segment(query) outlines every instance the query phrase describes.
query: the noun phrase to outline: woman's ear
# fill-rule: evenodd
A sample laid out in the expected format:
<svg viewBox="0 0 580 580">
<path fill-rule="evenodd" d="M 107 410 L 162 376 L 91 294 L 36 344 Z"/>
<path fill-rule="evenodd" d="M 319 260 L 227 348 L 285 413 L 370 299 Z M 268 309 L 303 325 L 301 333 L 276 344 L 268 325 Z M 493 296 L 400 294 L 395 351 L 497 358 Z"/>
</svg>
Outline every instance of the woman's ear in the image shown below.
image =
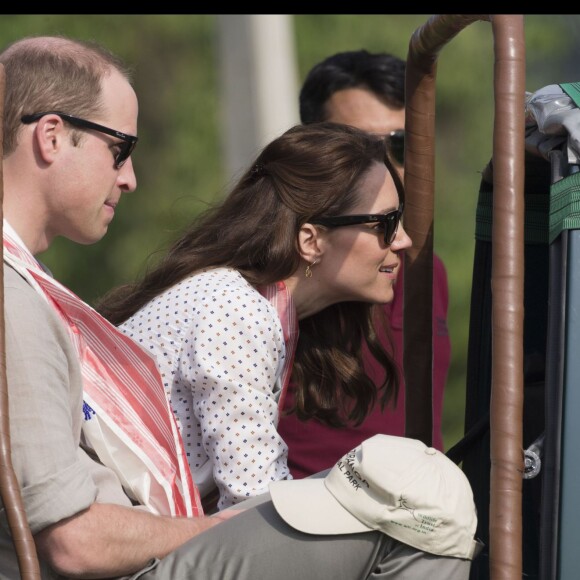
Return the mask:
<svg viewBox="0 0 580 580">
<path fill-rule="evenodd" d="M 324 252 L 324 241 L 320 231 L 312 224 L 306 223 L 302 225 L 298 234 L 298 243 L 300 255 L 302 259 L 310 263 L 320 259 L 320 258 Z"/>
</svg>

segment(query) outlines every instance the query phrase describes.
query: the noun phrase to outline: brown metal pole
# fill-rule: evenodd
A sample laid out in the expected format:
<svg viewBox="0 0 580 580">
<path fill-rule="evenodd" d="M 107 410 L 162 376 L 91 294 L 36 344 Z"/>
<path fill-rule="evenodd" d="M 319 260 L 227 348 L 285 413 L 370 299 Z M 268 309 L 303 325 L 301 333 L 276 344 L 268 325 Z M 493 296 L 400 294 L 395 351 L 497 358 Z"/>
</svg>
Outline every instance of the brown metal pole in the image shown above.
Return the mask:
<svg viewBox="0 0 580 580">
<path fill-rule="evenodd" d="M 430 446 L 432 442 L 432 364 L 433 357 L 432 338 L 433 231 L 434 202 L 435 144 L 435 89 L 437 58 L 441 49 L 464 28 L 475 21 L 487 19 L 486 15 L 437 15 L 432 17 L 412 35 L 407 60 L 406 85 L 406 124 L 405 177 L 406 201 L 404 222 L 406 230 L 413 241 L 413 247 L 407 250 L 405 255 L 404 322 L 404 352 L 406 436 L 420 440 Z"/>
<path fill-rule="evenodd" d="M 523 15 L 494 15 L 492 19 L 495 47 L 495 70 L 494 74 L 495 114 L 493 141 L 493 218 L 492 241 L 492 373 L 490 423 L 490 455 L 491 463 L 490 486 L 490 572 L 493 580 L 522 578 L 522 489 L 524 464 L 523 449 L 523 407 L 524 233 L 524 185 L 525 123 L 524 106 L 525 84 L 525 51 Z"/>
<path fill-rule="evenodd" d="M 524 127 L 525 53 L 522 15 L 436 15 L 416 31 L 411 39 L 407 63 L 405 180 L 406 194 L 405 226 L 414 243 L 405 260 L 404 361 L 406 389 L 406 435 L 430 442 L 432 419 L 432 276 L 434 177 L 435 79 L 437 56 L 442 47 L 475 20 L 491 20 L 495 53 L 494 89 L 495 107 L 493 154 L 494 176 L 494 194 L 492 248 L 492 380 L 490 417 L 491 442 L 490 537 L 490 571 L 492 580 L 522 580 L 522 542 L 521 515 L 523 459 L 523 321 Z"/>
<path fill-rule="evenodd" d="M 33 580 L 40 579 L 40 569 L 35 544 L 28 525 L 20 493 L 20 488 L 14 472 L 11 459 L 9 422 L 8 393 L 6 366 L 5 322 L 4 313 L 4 271 L 2 266 L 0 270 L 0 493 L 7 517 L 17 555 L 21 578 L 25 580 Z M 0 63 L 0 159 L 3 159 L 3 135 L 4 103 L 6 80 L 4 66 Z M 2 208 L 3 196 L 3 178 L 2 163 L 0 163 L 0 235 L 3 231 L 3 212 Z"/>
</svg>

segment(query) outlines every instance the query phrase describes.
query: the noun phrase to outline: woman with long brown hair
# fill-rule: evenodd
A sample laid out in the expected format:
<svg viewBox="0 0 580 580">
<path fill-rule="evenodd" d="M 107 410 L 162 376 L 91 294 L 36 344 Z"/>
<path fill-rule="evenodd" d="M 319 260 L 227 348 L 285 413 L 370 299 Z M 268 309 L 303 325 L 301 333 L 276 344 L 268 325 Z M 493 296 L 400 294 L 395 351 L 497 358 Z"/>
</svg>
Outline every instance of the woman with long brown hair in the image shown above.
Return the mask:
<svg viewBox="0 0 580 580">
<path fill-rule="evenodd" d="M 403 250 L 412 244 L 401 224 L 404 196 L 402 184 L 385 151 L 385 142 L 357 129 L 332 123 L 293 127 L 267 145 L 224 200 L 198 217 L 164 256 L 140 281 L 114 289 L 100 303 L 97 310 L 155 356 L 182 434 L 193 477 L 205 498 L 218 486 L 220 509 L 267 491 L 269 482 L 288 478 L 287 448 L 276 429 L 289 378 L 297 385 L 293 410 L 301 418 L 315 418 L 336 427 L 360 423 L 378 398 L 384 405 L 397 400 L 398 370 L 377 339 L 375 325 L 379 323 L 374 305 L 391 301 Z M 361 352 L 363 338 L 385 372 L 383 383 L 378 389 L 363 371 Z"/>
</svg>

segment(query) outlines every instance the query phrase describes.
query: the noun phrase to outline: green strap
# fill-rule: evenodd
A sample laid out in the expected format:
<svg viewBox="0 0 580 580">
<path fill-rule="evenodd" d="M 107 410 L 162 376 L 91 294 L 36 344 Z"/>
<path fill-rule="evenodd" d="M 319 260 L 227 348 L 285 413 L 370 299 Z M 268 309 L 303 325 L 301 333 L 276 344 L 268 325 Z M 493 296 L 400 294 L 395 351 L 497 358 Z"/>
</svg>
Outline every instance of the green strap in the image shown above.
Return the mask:
<svg viewBox="0 0 580 580">
<path fill-rule="evenodd" d="M 548 244 L 549 239 L 550 211 L 550 163 L 529 153 L 525 157 L 525 180 L 524 203 L 525 208 L 524 225 L 524 238 L 525 244 Z M 476 214 L 476 240 L 491 242 L 493 214 L 493 185 L 483 178 L 480 183 L 480 188 Z"/>
<path fill-rule="evenodd" d="M 551 185 L 549 196 L 545 194 L 525 194 L 525 218 L 524 235 L 526 244 L 542 244 L 551 243 L 565 230 L 580 230 L 580 173 L 574 173 Z M 493 195 L 492 188 L 488 183 L 480 188 L 476 214 L 476 239 L 483 241 L 491 241 L 493 201 Z"/>
<path fill-rule="evenodd" d="M 557 236 L 564 230 L 573 230 L 580 229 L 580 173 L 574 173 L 555 183 L 551 187 L 549 242 L 552 243 Z"/>
<path fill-rule="evenodd" d="M 548 195 L 544 194 L 527 194 L 525 197 L 525 207 L 524 240 L 526 244 L 548 244 L 548 214 L 550 201 Z M 491 242 L 492 233 L 493 193 L 491 186 L 485 187 L 485 186 L 480 189 L 476 213 L 476 240 Z"/>
<path fill-rule="evenodd" d="M 575 82 L 571 83 L 563 83 L 559 84 L 560 88 L 575 102 L 576 106 L 580 107 L 580 82 Z"/>
</svg>

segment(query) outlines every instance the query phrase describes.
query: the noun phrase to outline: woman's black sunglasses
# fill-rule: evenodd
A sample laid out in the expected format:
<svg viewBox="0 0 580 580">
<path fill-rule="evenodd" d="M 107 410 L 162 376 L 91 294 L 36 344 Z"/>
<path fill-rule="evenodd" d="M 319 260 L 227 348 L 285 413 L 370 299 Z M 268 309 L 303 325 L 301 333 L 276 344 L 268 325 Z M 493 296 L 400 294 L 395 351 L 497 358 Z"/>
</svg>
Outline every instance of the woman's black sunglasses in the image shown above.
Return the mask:
<svg viewBox="0 0 580 580">
<path fill-rule="evenodd" d="M 21 116 L 21 122 L 25 124 L 29 124 L 38 120 L 42 117 L 51 114 L 57 115 L 70 124 L 77 127 L 96 131 L 121 139 L 123 142 L 118 144 L 120 148 L 118 153 L 114 156 L 116 169 L 120 169 L 132 153 L 138 141 L 138 137 L 126 134 L 99 124 L 76 117 L 63 113 L 55 111 L 49 111 L 47 112 L 37 113 Z"/>
<path fill-rule="evenodd" d="M 365 214 L 341 216 L 315 218 L 309 222 L 315 225 L 321 225 L 331 228 L 370 223 L 380 223 L 383 229 L 384 241 L 385 245 L 390 245 L 394 241 L 403 212 L 404 208 L 402 203 L 399 209 L 383 214 Z"/>
</svg>

